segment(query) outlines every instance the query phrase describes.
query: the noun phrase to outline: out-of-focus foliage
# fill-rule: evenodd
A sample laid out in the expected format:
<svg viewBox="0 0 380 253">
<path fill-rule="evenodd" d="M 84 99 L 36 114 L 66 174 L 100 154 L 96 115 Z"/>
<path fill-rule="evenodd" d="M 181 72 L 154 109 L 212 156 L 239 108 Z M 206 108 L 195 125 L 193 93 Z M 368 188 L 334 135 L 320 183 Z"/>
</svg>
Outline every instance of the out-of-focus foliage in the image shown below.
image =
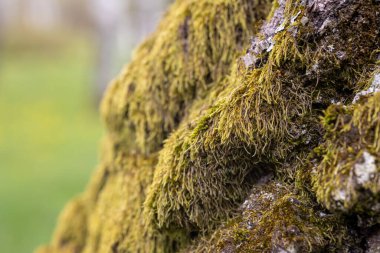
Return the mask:
<svg viewBox="0 0 380 253">
<path fill-rule="evenodd" d="M 49 240 L 59 211 L 67 200 L 83 189 L 96 161 L 98 139 L 101 135 L 100 124 L 92 103 L 90 82 L 92 69 L 93 50 L 83 38 L 69 39 L 71 34 L 28 37 L 28 41 L 21 41 L 19 36 L 12 36 L 1 52 L 0 69 L 0 252 L 26 253 L 32 251 L 37 245 Z"/>
</svg>

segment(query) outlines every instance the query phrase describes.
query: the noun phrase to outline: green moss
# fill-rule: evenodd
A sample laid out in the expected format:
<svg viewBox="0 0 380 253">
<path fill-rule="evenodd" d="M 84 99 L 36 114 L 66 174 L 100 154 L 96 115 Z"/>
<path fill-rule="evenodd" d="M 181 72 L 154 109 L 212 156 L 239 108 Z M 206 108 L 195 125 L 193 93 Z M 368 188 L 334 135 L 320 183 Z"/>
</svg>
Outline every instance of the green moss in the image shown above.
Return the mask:
<svg viewBox="0 0 380 253">
<path fill-rule="evenodd" d="M 294 52 L 293 40 L 284 39 L 269 55 L 268 62 L 261 68 L 250 70 L 235 68 L 236 72 L 232 74 L 224 81 L 228 84 L 217 100 L 206 101 L 206 106 L 210 108 L 200 116 L 186 120 L 181 124 L 178 130 L 171 135 L 160 154 L 159 163 L 157 167 L 154 180 L 145 204 L 147 214 L 158 227 L 173 230 L 180 228 L 186 228 L 191 231 L 211 227 L 227 216 L 231 209 L 245 197 L 249 187 L 262 173 L 268 162 L 274 163 L 282 159 L 291 148 L 288 139 L 292 139 L 286 129 L 291 129 L 291 120 L 307 113 L 309 104 L 311 100 L 307 90 L 300 92 L 302 82 L 290 74 L 290 69 L 294 70 L 294 65 L 301 63 L 300 54 Z M 278 35 L 280 41 L 289 34 Z M 276 66 L 284 64 L 281 70 Z M 291 58 L 290 64 L 286 62 Z"/>
<path fill-rule="evenodd" d="M 65 208 L 64 212 L 62 213 L 59 221 L 59 225 L 56 230 L 53 241 L 51 246 L 47 247 L 42 247 L 36 251 L 39 253 L 50 252 L 52 253 L 57 252 L 63 252 L 61 253 L 69 252 L 71 253 L 82 252 L 83 249 L 86 243 L 87 223 L 87 216 L 89 211 L 82 197 L 78 197 L 70 202 Z"/>
<path fill-rule="evenodd" d="M 344 220 L 335 215 L 329 214 L 319 208 L 308 199 L 295 193 L 291 186 L 280 183 L 274 182 L 254 187 L 251 194 L 241 207 L 238 217 L 216 230 L 210 237 L 198 241 L 198 244 L 186 250 L 186 252 L 240 252 L 245 253 L 250 252 L 348 252 L 355 243 L 355 240 L 350 233 L 348 228 L 344 224 Z"/>
<path fill-rule="evenodd" d="M 287 1 L 284 10 L 284 28 L 273 35 L 274 46 L 269 53 L 260 54 L 262 65 L 255 68 L 237 68 L 225 81 L 227 85 L 218 100 L 205 101 L 205 107 L 211 108 L 200 116 L 184 120 L 178 130 L 168 138 L 160 155 L 153 182 L 145 203 L 146 214 L 152 223 L 162 230 L 173 230 L 184 229 L 189 231 L 210 230 L 230 214 L 232 209 L 242 202 L 247 195 L 250 187 L 260 176 L 274 170 L 290 156 L 295 157 L 308 144 L 302 141 L 305 135 L 311 138 L 312 143 L 321 138 L 315 118 L 320 108 L 313 109 L 313 105 L 326 106 L 331 103 L 329 99 L 320 99 L 320 97 L 338 97 L 340 87 L 335 83 L 355 79 L 353 65 L 341 65 L 339 60 L 331 53 L 321 54 L 321 48 L 333 43 L 337 47 L 343 47 L 342 35 L 348 35 L 346 30 L 328 37 L 322 36 L 302 48 L 298 46 L 308 40 L 312 26 L 303 27 L 298 19 L 308 14 L 297 1 Z M 369 56 L 373 49 L 374 44 L 369 44 L 362 56 L 369 61 Z M 308 71 L 317 61 L 323 69 L 316 68 L 314 73 L 299 75 Z M 345 62 L 356 62 L 355 54 L 346 56 Z M 337 68 L 343 71 L 344 75 L 340 73 L 333 75 Z M 363 5 L 363 12 L 367 12 L 368 6 Z M 295 28 L 298 32 L 297 37 L 292 33 Z M 358 64 L 354 66 L 359 69 L 363 66 Z M 320 79 L 326 80 L 318 84 Z M 296 21 L 291 22 L 295 15 Z M 358 39 L 356 34 L 350 34 Z M 324 73 L 326 67 L 329 71 Z M 305 131 L 304 125 L 308 126 Z"/>
<path fill-rule="evenodd" d="M 379 178 L 380 146 L 380 94 L 376 94 L 372 97 L 362 98 L 360 103 L 348 106 L 338 105 L 331 106 L 327 111 L 324 119 L 327 130 L 326 141 L 320 148 L 325 150 L 323 155 L 323 159 L 313 174 L 313 184 L 319 201 L 331 210 L 339 210 L 349 213 L 358 213 L 370 215 L 378 215 L 380 211 L 376 204 L 380 198 Z"/>
<path fill-rule="evenodd" d="M 74 241 L 80 238 L 80 252 L 168 252 L 177 251 L 188 239 L 181 233 L 173 232 L 170 236 L 158 234 L 145 224 L 142 214 L 142 207 L 148 187 L 151 183 L 155 166 L 157 162 L 157 153 L 166 137 L 177 127 L 182 118 L 188 117 L 190 107 L 200 109 L 200 102 L 192 103 L 197 100 L 202 101 L 207 93 L 212 93 L 215 98 L 223 85 L 221 81 L 230 70 L 234 60 L 256 30 L 258 22 L 269 12 L 269 0 L 241 0 L 237 1 L 225 0 L 212 1 L 208 0 L 185 0 L 174 3 L 154 34 L 139 47 L 132 61 L 110 87 L 102 105 L 102 112 L 109 132 L 103 144 L 102 161 L 85 194 L 84 204 L 90 211 L 86 216 L 87 221 L 74 239 L 68 239 L 68 243 L 79 244 Z M 53 245 L 47 251 L 64 252 L 65 248 Z M 76 214 L 72 213 L 61 223 L 70 224 L 70 216 L 74 218 Z M 60 240 L 66 236 L 58 233 L 53 240 Z"/>
<path fill-rule="evenodd" d="M 137 49 L 132 62 L 114 82 L 109 89 L 103 102 L 102 111 L 108 128 L 114 141 L 135 152 L 145 153 L 154 152 L 161 148 L 163 140 L 177 127 L 182 118 L 186 116 L 189 108 L 195 99 L 204 97 L 211 87 L 218 84 L 230 70 L 231 65 L 257 28 L 257 21 L 265 18 L 270 6 L 270 0 L 240 0 L 236 1 L 226 0 L 211 1 L 207 0 L 187 0 L 174 3 L 154 34 Z"/>
<path fill-rule="evenodd" d="M 363 1 L 354 8 L 350 5 L 330 9 L 325 14 L 336 21 L 323 26 L 316 8 L 307 8 L 298 0 L 277 2 L 264 29 L 254 39 L 245 56 L 235 62 L 257 23 L 268 11 L 268 1 L 230 0 L 182 0 L 175 3 L 155 33 L 137 51 L 133 61 L 108 90 L 102 109 L 108 130 L 101 164 L 85 194 L 86 218 L 86 231 L 75 237 L 85 238 L 84 252 L 177 252 L 188 244 L 191 238 L 211 234 L 216 228 L 217 249 L 240 246 L 242 252 L 255 252 L 295 248 L 301 251 L 322 250 L 331 251 L 344 248 L 347 231 L 338 215 L 318 216 L 315 212 L 320 210 L 313 200 L 312 194 L 305 194 L 310 178 L 310 173 L 305 166 L 309 153 L 323 141 L 323 126 L 331 138 L 318 150 L 325 158 L 313 178 L 318 199 L 325 204 L 330 203 L 323 189 L 340 182 L 324 172 L 337 164 L 334 147 L 350 139 L 352 129 L 358 129 L 360 145 L 365 144 L 369 154 L 378 151 L 378 135 L 367 127 L 378 127 L 376 103 L 380 103 L 377 95 L 364 104 L 362 100 L 351 109 L 336 105 L 329 108 L 321 124 L 317 123 L 318 117 L 331 103 L 332 98 L 341 101 L 353 98 L 357 84 L 369 70 L 373 62 L 373 54 L 380 41 L 372 35 L 378 33 L 377 18 L 371 2 Z M 251 189 L 263 176 L 273 173 L 277 180 L 296 185 L 300 192 L 296 193 L 293 187 L 271 184 L 256 188 L 250 198 Z M 225 229 L 218 227 L 236 212 L 245 199 L 258 204 L 244 212 Z M 248 229 L 243 226 L 248 218 L 258 223 L 256 228 Z M 265 192 L 279 197 L 269 203 Z M 367 189 L 377 195 L 377 188 L 370 185 Z M 337 232 L 335 241 L 332 235 L 332 231 Z"/>
<path fill-rule="evenodd" d="M 86 247 L 83 252 L 118 252 L 122 251 L 137 252 L 152 252 L 155 248 L 163 250 L 166 246 L 163 242 L 156 238 L 149 230 L 145 228 L 142 222 L 141 212 L 141 208 L 145 195 L 145 190 L 151 182 L 151 176 L 156 159 L 154 155 L 146 158 L 138 156 L 129 156 L 120 152 L 114 159 L 118 162 L 110 165 L 109 172 L 106 179 L 102 185 L 95 204 L 93 205 L 91 215 L 89 216 L 88 231 Z"/>
</svg>

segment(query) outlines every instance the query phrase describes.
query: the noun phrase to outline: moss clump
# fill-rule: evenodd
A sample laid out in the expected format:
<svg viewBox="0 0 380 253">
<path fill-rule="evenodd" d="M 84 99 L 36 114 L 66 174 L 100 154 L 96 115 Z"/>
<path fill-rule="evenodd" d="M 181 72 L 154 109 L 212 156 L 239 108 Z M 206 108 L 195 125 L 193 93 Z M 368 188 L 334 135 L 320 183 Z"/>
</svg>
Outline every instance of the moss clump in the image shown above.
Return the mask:
<svg viewBox="0 0 380 253">
<path fill-rule="evenodd" d="M 103 102 L 102 111 L 109 131 L 115 142 L 132 152 L 147 153 L 154 152 L 161 148 L 163 140 L 173 131 L 187 114 L 189 108 L 194 100 L 205 95 L 210 88 L 219 83 L 230 70 L 231 65 L 241 50 L 245 49 L 246 44 L 257 28 L 257 21 L 264 19 L 270 7 L 270 0 L 240 0 L 236 1 L 226 0 L 182 0 L 174 3 L 154 34 L 138 48 L 132 62 L 114 82 L 109 89 Z"/>
<path fill-rule="evenodd" d="M 65 230 L 59 229 L 53 241 L 67 240 L 66 244 L 74 246 L 69 249 L 75 252 L 176 252 L 186 241 L 179 232 L 170 236 L 155 234 L 151 228 L 144 224 L 142 209 L 148 187 L 151 183 L 155 166 L 157 162 L 157 153 L 166 137 L 177 127 L 182 118 L 187 117 L 189 109 L 195 100 L 200 100 L 212 89 L 218 90 L 217 85 L 222 86 L 221 81 L 229 71 L 239 52 L 245 48 L 258 26 L 260 20 L 264 19 L 270 8 L 270 0 L 199 0 L 180 0 L 173 4 L 155 33 L 142 44 L 136 52 L 131 63 L 111 85 L 102 104 L 102 112 L 108 131 L 103 147 L 101 164 L 93 179 L 84 195 L 83 208 L 90 211 L 82 216 L 85 221 L 73 236 L 70 223 L 77 214 L 72 212 L 60 221 Z M 66 250 L 61 244 L 54 244 L 45 249 L 49 252 L 62 252 Z"/>
<path fill-rule="evenodd" d="M 85 244 L 85 236 L 87 232 L 87 216 L 88 210 L 85 204 L 83 197 L 79 197 L 70 202 L 66 207 L 59 220 L 59 225 L 56 230 L 53 241 L 51 246 L 46 247 L 42 247 L 36 251 L 42 253 L 46 252 L 55 253 L 55 252 L 70 253 L 81 252 Z"/>
<path fill-rule="evenodd" d="M 358 103 L 349 106 L 339 105 L 332 105 L 327 111 L 323 121 L 327 129 L 326 142 L 319 148 L 323 151 L 323 160 L 316 168 L 313 174 L 313 184 L 318 200 L 330 210 L 339 210 L 348 213 L 360 213 L 372 216 L 380 214 L 380 208 L 377 203 L 380 201 L 380 176 L 379 178 L 380 167 L 380 93 L 376 93 L 373 97 L 367 98 L 362 97 Z"/>
<path fill-rule="evenodd" d="M 191 231 L 195 231 L 210 228 L 226 217 L 235 206 L 244 199 L 249 190 L 250 185 L 261 175 L 267 173 L 269 165 L 281 160 L 292 147 L 289 143 L 290 136 L 288 130 L 293 125 L 292 120 L 299 118 L 307 113 L 310 99 L 309 91 L 301 89 L 302 82 L 292 73 L 296 65 L 302 64 L 300 54 L 294 45 L 294 39 L 285 39 L 286 45 L 281 44 L 282 51 L 274 49 L 269 56 L 268 62 L 264 67 L 251 70 L 238 68 L 224 81 L 227 85 L 216 100 L 211 99 L 203 104 L 207 108 L 201 116 L 190 118 L 182 123 L 178 130 L 171 135 L 160 154 L 159 163 L 156 170 L 154 180 L 145 204 L 146 213 L 155 224 L 161 229 L 175 230 L 181 228 Z M 289 35 L 285 34 L 277 34 L 279 41 Z"/>
<path fill-rule="evenodd" d="M 292 187 L 278 182 L 274 182 L 254 187 L 251 194 L 246 200 L 240 208 L 240 214 L 236 218 L 217 229 L 210 238 L 202 240 L 196 245 L 191 248 L 187 249 L 187 252 L 234 252 L 238 253 L 269 252 L 347 252 L 354 249 L 355 240 L 351 235 L 348 228 L 344 224 L 344 220 L 336 215 L 326 213 L 307 198 L 303 196 L 296 194 Z"/>
<path fill-rule="evenodd" d="M 115 156 L 117 163 L 112 164 L 113 167 L 106 169 L 110 172 L 106 175 L 107 178 L 102 185 L 96 201 L 92 207 L 92 211 L 88 218 L 88 230 L 86 238 L 86 246 L 82 252 L 152 252 L 157 249 L 160 252 L 172 252 L 176 248 L 171 248 L 170 241 L 165 241 L 165 238 L 159 238 L 154 235 L 150 229 L 144 226 L 142 214 L 142 205 L 145 198 L 147 187 L 151 182 L 154 164 L 156 163 L 156 154 L 149 157 L 131 156 L 120 153 Z"/>
<path fill-rule="evenodd" d="M 182 229 L 189 231 L 210 230 L 228 216 L 235 207 L 239 205 L 247 195 L 252 184 L 262 175 L 276 169 L 290 157 L 294 158 L 321 138 L 316 120 L 321 109 L 329 106 L 331 97 L 340 98 L 348 96 L 341 91 L 343 84 L 358 78 L 356 72 L 361 72 L 370 61 L 371 53 L 377 45 L 375 41 L 368 42 L 370 35 L 366 38 L 357 36 L 355 29 L 361 30 L 369 25 L 352 18 L 348 24 L 345 16 L 332 27 L 327 28 L 323 35 L 318 35 L 318 31 L 323 30 L 314 17 L 316 13 L 298 1 L 287 1 L 279 5 L 266 29 L 253 44 L 249 51 L 249 57 L 225 80 L 226 86 L 217 100 L 205 101 L 204 106 L 209 108 L 196 118 L 192 117 L 184 120 L 178 130 L 168 138 L 160 155 L 153 182 L 145 203 L 145 211 L 151 222 L 160 229 L 168 231 Z M 321 53 L 322 48 L 333 45 L 334 48 L 344 48 L 346 41 L 341 38 L 351 36 L 352 40 L 346 48 L 347 52 L 346 58 L 338 59 L 335 51 Z M 371 3 L 363 3 L 356 12 L 367 17 L 370 23 L 376 24 L 376 17 L 370 13 Z M 354 42 L 361 46 L 362 51 L 358 55 L 352 47 Z M 341 29 L 343 25 L 350 26 L 355 30 L 349 31 Z M 302 18 L 308 18 L 309 24 L 305 25 L 301 22 Z M 346 92 L 354 90 L 353 85 L 346 87 Z M 337 10 L 332 9 L 329 15 L 334 16 Z M 357 62 L 355 58 L 359 56 L 363 59 Z M 336 34 L 332 33 L 333 28 L 337 29 Z M 310 138 L 309 142 L 305 142 L 305 137 Z M 352 14 L 350 6 L 347 12 Z M 310 34 L 316 35 L 310 39 Z M 272 41 L 265 47 L 267 41 Z"/>
<path fill-rule="evenodd" d="M 113 153 L 113 158 L 118 162 L 108 163 L 103 159 L 104 165 L 100 167 L 89 187 L 89 191 L 84 195 L 80 202 L 73 202 L 67 207 L 60 220 L 52 245 L 38 252 L 125 252 L 152 252 L 157 249 L 160 252 L 171 252 L 175 250 L 170 243 L 170 239 L 166 239 L 162 237 L 158 238 L 149 229 L 144 226 L 141 207 L 145 198 L 146 189 L 151 182 L 154 164 L 156 163 L 156 155 L 145 157 Z"/>
</svg>

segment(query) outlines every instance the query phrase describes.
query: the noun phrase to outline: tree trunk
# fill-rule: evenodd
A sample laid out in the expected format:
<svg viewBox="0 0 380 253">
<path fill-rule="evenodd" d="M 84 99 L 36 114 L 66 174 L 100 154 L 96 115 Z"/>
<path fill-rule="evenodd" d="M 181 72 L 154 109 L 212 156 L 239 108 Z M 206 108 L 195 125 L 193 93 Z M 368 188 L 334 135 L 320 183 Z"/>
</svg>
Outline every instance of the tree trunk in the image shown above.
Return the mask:
<svg viewBox="0 0 380 253">
<path fill-rule="evenodd" d="M 102 104 L 102 113 L 107 129 L 103 145 L 102 160 L 85 193 L 69 203 L 62 215 L 50 246 L 42 247 L 39 252 L 373 252 L 379 247 L 380 197 L 380 72 L 379 64 L 380 42 L 380 6 L 378 1 L 362 0 L 276 0 L 272 3 L 268 0 L 176 0 L 156 30 L 138 49 L 130 65 L 125 68 L 108 90 Z"/>
</svg>

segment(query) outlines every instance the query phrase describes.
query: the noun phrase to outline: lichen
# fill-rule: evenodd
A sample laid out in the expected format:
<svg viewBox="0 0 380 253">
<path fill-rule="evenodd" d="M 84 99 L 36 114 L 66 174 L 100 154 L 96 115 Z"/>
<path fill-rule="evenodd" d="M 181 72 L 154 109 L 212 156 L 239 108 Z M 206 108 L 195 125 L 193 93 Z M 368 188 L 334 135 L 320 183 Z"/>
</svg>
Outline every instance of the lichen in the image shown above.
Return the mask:
<svg viewBox="0 0 380 253">
<path fill-rule="evenodd" d="M 354 103 L 354 104 L 360 99 L 363 97 L 373 95 L 373 93 L 380 92 L 380 70 L 377 70 L 374 74 L 372 80 L 371 78 L 370 86 L 365 90 L 363 90 L 357 93 L 354 98 L 352 103 Z"/>
</svg>

